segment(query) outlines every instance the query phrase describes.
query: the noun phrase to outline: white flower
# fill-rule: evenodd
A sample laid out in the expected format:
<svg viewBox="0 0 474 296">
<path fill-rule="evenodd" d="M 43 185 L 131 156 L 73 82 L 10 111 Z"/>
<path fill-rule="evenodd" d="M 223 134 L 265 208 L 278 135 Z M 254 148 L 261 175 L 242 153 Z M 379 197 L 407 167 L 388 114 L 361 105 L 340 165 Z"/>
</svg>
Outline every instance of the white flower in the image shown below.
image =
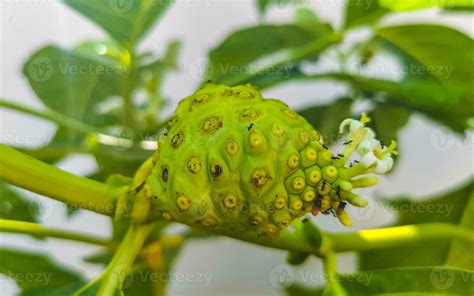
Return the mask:
<svg viewBox="0 0 474 296">
<path fill-rule="evenodd" d="M 362 156 L 360 162 L 366 169 L 375 165 L 373 172 L 377 174 L 383 174 L 390 171 L 393 166 L 393 160 L 391 156 L 391 152 L 397 152 L 394 150 L 397 143 L 393 142 L 390 147 L 382 147 L 380 141 L 374 139 L 370 139 L 364 141 L 359 144 L 358 149 L 358 153 Z"/>
<path fill-rule="evenodd" d="M 348 118 L 348 119 L 343 120 L 343 121 L 340 125 L 339 129 L 339 133 L 344 133 L 346 126 L 349 126 L 349 129 L 350 133 L 354 134 L 355 133 L 365 126 L 364 125 L 361 121 L 360 123 L 360 121 Z"/>
<path fill-rule="evenodd" d="M 344 120 L 339 127 L 339 132 L 343 134 L 347 126 L 349 126 L 349 133 L 347 137 L 348 140 L 354 140 L 360 142 L 366 140 L 375 138 L 375 133 L 369 128 L 365 127 L 366 123 L 370 122 L 370 118 L 363 113 L 360 121 L 349 118 Z"/>
<path fill-rule="evenodd" d="M 368 139 L 370 140 L 366 140 L 360 143 L 357 149 L 358 149 L 358 151 L 359 155 L 363 156 L 364 155 L 371 151 L 373 151 L 378 148 L 380 147 L 381 149 L 381 142 L 375 139 Z"/>
</svg>

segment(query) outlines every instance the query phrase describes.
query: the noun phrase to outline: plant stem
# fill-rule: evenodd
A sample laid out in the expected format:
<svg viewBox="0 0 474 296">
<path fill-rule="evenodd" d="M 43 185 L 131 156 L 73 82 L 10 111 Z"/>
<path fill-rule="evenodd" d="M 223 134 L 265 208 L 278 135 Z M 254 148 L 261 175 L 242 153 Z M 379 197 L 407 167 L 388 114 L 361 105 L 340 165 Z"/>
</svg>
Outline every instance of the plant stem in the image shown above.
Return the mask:
<svg viewBox="0 0 474 296">
<path fill-rule="evenodd" d="M 427 224 L 423 224 L 400 226 L 385 228 L 366 230 L 361 230 L 355 233 L 339 233 L 329 234 L 328 236 L 332 243 L 333 250 L 336 252 L 355 251 L 361 251 L 391 247 L 422 241 L 426 242 L 430 241 L 452 239 L 457 238 L 472 243 L 474 248 L 474 231 L 456 225 L 441 223 L 431 223 Z"/>
<path fill-rule="evenodd" d="M 129 75 L 124 82 L 122 90 L 124 119 L 124 125 L 133 129 L 134 131 L 135 121 L 135 109 L 133 99 L 133 95 L 135 88 L 136 79 L 137 73 L 136 62 L 135 49 L 133 45 L 127 48 L 130 58 L 127 67 L 129 71 Z"/>
<path fill-rule="evenodd" d="M 11 220 L 0 219 L 0 232 L 13 233 L 32 235 L 32 236 L 42 238 L 46 238 L 48 237 L 81 242 L 103 246 L 111 248 L 113 247 L 114 243 L 108 240 L 96 237 L 91 235 L 85 234 L 75 233 L 68 230 L 51 229 L 35 223 Z"/>
<path fill-rule="evenodd" d="M 58 159 L 66 156 L 67 155 L 76 153 L 77 154 L 86 154 L 91 152 L 84 147 L 75 147 L 71 146 L 59 147 L 51 147 L 47 146 L 45 147 L 36 148 L 16 147 L 12 147 L 12 148 L 28 155 L 36 159 L 46 160 L 48 162 L 53 159 Z"/>
<path fill-rule="evenodd" d="M 96 295 L 103 296 L 113 296 L 116 290 L 120 289 L 127 276 L 131 272 L 133 263 L 135 259 L 151 231 L 155 225 L 154 223 L 151 224 L 135 226 L 137 225 L 132 225 L 121 243 L 114 257 L 104 272 L 103 280 L 99 289 Z"/>
<path fill-rule="evenodd" d="M 304 253 L 309 253 L 322 258 L 324 251 L 319 247 L 313 246 L 310 242 L 306 240 L 305 234 L 301 230 L 292 231 L 288 231 L 284 230 L 280 232 L 279 236 L 274 238 L 259 237 L 252 233 L 240 233 L 229 231 L 216 230 L 215 232 L 235 239 L 276 249 L 299 252 Z"/>
<path fill-rule="evenodd" d="M 343 296 L 348 295 L 344 289 L 341 285 L 338 280 L 337 273 L 336 258 L 336 254 L 331 251 L 326 254 L 323 258 L 324 262 L 323 267 L 324 265 L 324 270 L 326 277 L 326 286 L 324 290 L 323 295 L 330 295 Z"/>
<path fill-rule="evenodd" d="M 57 123 L 60 126 L 79 132 L 87 134 L 92 133 L 99 133 L 102 131 L 97 128 L 84 123 L 64 115 L 48 109 L 42 111 L 36 110 L 27 106 L 22 105 L 11 101 L 0 99 L 0 107 L 4 107 L 9 109 L 14 110 L 28 114 Z"/>
<path fill-rule="evenodd" d="M 228 231 L 216 231 L 217 233 L 240 240 L 272 248 L 296 252 L 309 253 L 319 257 L 323 257 L 331 251 L 337 252 L 358 251 L 377 249 L 408 244 L 414 242 L 441 240 L 452 239 L 457 238 L 474 244 L 474 231 L 460 227 L 456 225 L 441 223 L 430 223 L 405 226 L 399 226 L 384 228 L 367 230 L 363 230 L 353 233 L 332 233 L 324 234 L 321 246 L 315 247 L 308 242 L 303 231 L 282 231 L 279 236 L 273 239 L 269 239 L 264 237 L 258 237 L 253 234 L 245 234 L 235 233 Z"/>
<path fill-rule="evenodd" d="M 14 185 L 28 190 L 57 200 L 72 205 L 102 214 L 111 216 L 114 214 L 116 198 L 119 196 L 120 188 L 112 187 L 102 183 L 86 178 L 75 175 L 42 162 L 15 150 L 5 145 L 0 144 L 0 178 Z"/>
</svg>

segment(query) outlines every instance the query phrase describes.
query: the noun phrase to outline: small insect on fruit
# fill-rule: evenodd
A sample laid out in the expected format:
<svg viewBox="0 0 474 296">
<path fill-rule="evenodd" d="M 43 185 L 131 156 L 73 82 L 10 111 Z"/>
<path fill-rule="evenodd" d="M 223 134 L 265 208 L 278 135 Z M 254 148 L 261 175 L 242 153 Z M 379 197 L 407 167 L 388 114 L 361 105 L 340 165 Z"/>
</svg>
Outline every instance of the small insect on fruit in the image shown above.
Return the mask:
<svg viewBox="0 0 474 296">
<path fill-rule="evenodd" d="M 159 139 L 159 148 L 148 165 L 143 167 L 135 184 L 145 184 L 146 190 L 152 198 L 150 209 L 157 216 L 194 226 L 244 232 L 253 232 L 258 235 L 275 236 L 295 219 L 299 218 L 310 212 L 314 215 L 321 213 L 333 213 L 346 225 L 350 225 L 344 201 L 351 196 L 352 184 L 356 176 L 368 173 L 378 167 L 380 162 L 394 151 L 380 148 L 372 162 L 364 161 L 351 167 L 346 167 L 346 162 L 363 141 L 373 139 L 373 132 L 364 127 L 365 121 L 345 121 L 342 126 L 351 125 L 351 130 L 346 141 L 344 151 L 334 156 L 322 142 L 322 137 L 305 119 L 294 112 L 283 102 L 273 99 L 264 99 L 258 90 L 250 85 L 231 87 L 209 84 L 181 101 L 168 126 L 166 134 Z M 364 184 L 359 178 L 356 184 Z M 359 199 L 355 206 L 363 204 Z"/>
</svg>

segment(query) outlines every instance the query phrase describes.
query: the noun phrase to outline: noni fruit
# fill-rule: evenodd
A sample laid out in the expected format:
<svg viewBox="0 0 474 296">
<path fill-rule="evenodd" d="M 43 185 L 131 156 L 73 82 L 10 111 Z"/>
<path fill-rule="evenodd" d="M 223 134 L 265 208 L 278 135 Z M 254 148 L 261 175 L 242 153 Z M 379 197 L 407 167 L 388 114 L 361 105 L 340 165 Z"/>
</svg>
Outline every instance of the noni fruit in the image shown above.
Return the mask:
<svg viewBox="0 0 474 296">
<path fill-rule="evenodd" d="M 377 179 L 373 176 L 358 178 L 353 177 L 375 171 L 382 173 L 391 169 L 390 154 L 394 149 L 381 146 L 370 129 L 363 127 L 368 118 L 359 121 L 349 119 L 342 123 L 341 130 L 348 124 L 351 129 L 342 152 L 334 155 L 322 142 L 320 133 L 304 119 L 279 100 L 263 98 L 259 91 L 250 85 L 232 87 L 210 84 L 180 102 L 165 132 L 159 140 L 157 152 L 149 162 L 147 173 L 139 172 L 141 183 L 139 188 L 145 188 L 152 201 L 152 210 L 165 219 L 184 223 L 195 226 L 242 232 L 254 232 L 260 235 L 275 236 L 295 219 L 310 213 L 314 215 L 321 213 L 334 215 L 344 224 L 350 226 L 352 222 L 345 210 L 346 202 L 362 208 L 367 204 L 365 200 L 352 192 L 353 188 L 375 185 Z M 357 164 L 345 167 L 350 157 L 357 148 L 362 158 Z"/>
</svg>

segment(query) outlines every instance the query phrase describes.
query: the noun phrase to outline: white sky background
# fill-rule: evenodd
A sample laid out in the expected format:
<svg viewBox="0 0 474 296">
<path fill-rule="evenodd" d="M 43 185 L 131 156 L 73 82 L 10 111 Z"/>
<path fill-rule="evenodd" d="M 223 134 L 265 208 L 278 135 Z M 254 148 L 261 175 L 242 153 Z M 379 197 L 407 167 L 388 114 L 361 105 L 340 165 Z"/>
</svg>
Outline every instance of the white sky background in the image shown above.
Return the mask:
<svg viewBox="0 0 474 296">
<path fill-rule="evenodd" d="M 400 163 L 395 173 L 381 181 L 375 190 L 365 190 L 360 193 L 370 198 L 371 205 L 367 211 L 354 214 L 354 229 L 346 229 L 330 217 L 316 217 L 316 222 L 322 228 L 334 231 L 347 231 L 380 226 L 393 220 L 393 214 L 374 204 L 374 196 L 407 194 L 420 198 L 436 193 L 467 180 L 473 174 L 473 135 L 464 140 L 452 137 L 419 115 L 413 116 L 400 137 Z M 0 97 L 40 108 L 42 104 L 34 95 L 21 71 L 24 61 L 37 49 L 49 43 L 69 47 L 88 39 L 101 39 L 106 36 L 98 27 L 67 7 L 56 1 L 14 1 L 0 0 Z M 183 281 L 176 279 L 171 283 L 170 295 L 278 295 L 279 291 L 271 285 L 270 274 L 272 268 L 284 263 L 285 253 L 247 244 L 224 238 L 196 241 L 187 246 L 177 262 L 174 272 L 178 275 L 195 276 L 196 281 Z M 185 1 L 180 1 L 167 12 L 158 25 L 146 38 L 140 48 L 162 53 L 168 41 L 178 39 L 184 41 L 180 57 L 180 71 L 170 75 L 165 83 L 164 92 L 172 101 L 167 111 L 172 112 L 180 98 L 193 92 L 198 84 L 190 67 L 232 31 L 243 26 L 255 25 L 258 19 L 256 10 L 251 0 L 205 1 L 197 5 L 184 5 Z M 0 246 L 18 247 L 46 250 L 60 261 L 81 270 L 89 277 L 95 277 L 101 271 L 97 266 L 83 263 L 80 258 L 94 252 L 96 247 L 57 240 L 39 241 L 22 236 L 0 235 Z M 53 124 L 24 115 L 0 109 L 0 143 L 31 146 L 47 143 L 55 129 Z M 323 82 L 286 84 L 264 92 L 264 96 L 279 98 L 296 108 L 315 102 L 324 103 L 345 92 L 345 88 L 335 83 Z M 45 225 L 78 230 L 108 236 L 109 232 L 108 219 L 91 213 L 82 213 L 70 220 L 66 220 L 61 204 L 30 194 L 44 205 L 42 220 Z M 412 22 L 440 22 L 456 27 L 472 37 L 474 33 L 474 21 L 471 16 L 460 14 L 440 14 L 435 11 L 424 11 L 404 14 L 386 19 L 385 23 L 395 23 L 408 20 Z M 321 1 L 311 1 L 322 19 L 339 27 L 342 20 L 342 1 Z M 94 170 L 95 164 L 92 158 L 76 156 L 60 163 L 62 168 L 75 173 L 84 174 Z M 302 267 L 295 269 L 298 279 L 303 281 L 308 272 L 312 272 L 313 278 L 309 285 L 320 285 L 321 264 L 313 258 Z M 291 9 L 276 8 L 269 11 L 267 20 L 271 22 L 283 22 L 291 20 Z M 354 271 L 356 264 L 354 257 L 349 254 L 342 256 L 338 263 L 341 271 Z M 14 282 L 0 278 L 0 289 L 3 295 L 13 295 L 17 289 Z M 393 64 L 393 60 L 383 57 L 378 60 L 376 69 Z M 322 67 L 332 67 L 332 56 L 324 57 Z M 209 285 L 196 279 L 200 276 L 212 276 Z M 378 73 L 390 77 L 396 77 L 397 73 Z M 363 32 L 353 37 L 364 36 Z"/>
</svg>

